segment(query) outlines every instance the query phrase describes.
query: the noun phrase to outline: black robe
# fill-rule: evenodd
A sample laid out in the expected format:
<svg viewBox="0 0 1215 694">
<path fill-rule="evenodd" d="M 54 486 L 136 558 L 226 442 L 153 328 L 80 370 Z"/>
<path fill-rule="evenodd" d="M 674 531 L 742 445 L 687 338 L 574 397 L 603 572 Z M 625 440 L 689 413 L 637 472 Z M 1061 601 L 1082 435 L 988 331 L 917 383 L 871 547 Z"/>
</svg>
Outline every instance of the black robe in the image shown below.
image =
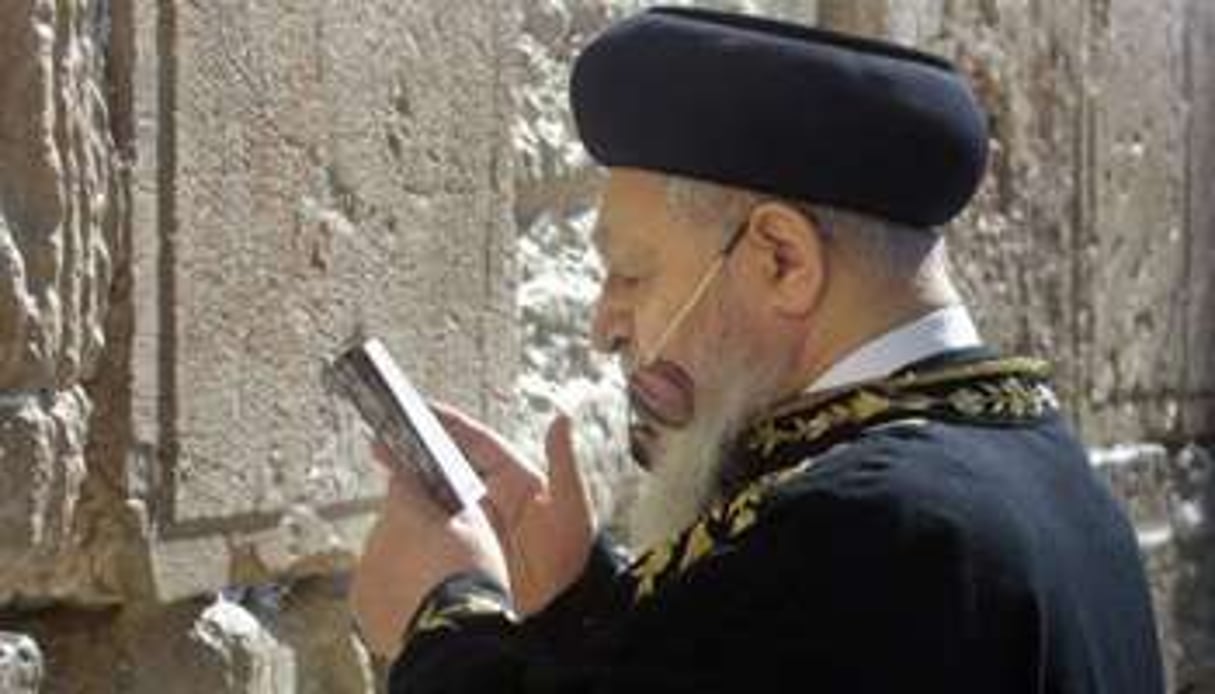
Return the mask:
<svg viewBox="0 0 1215 694">
<path fill-rule="evenodd" d="M 933 360 L 881 381 L 784 403 L 746 429 L 727 462 L 723 500 L 686 531 L 626 565 L 604 541 L 597 544 L 581 578 L 544 611 L 522 622 L 512 615 L 505 591 L 478 574 L 456 576 L 432 591 L 410 626 L 408 645 L 391 670 L 391 691 L 424 694 L 458 692 L 809 692 L 820 694 L 923 692 L 982 694 L 1159 694 L 1165 688 L 1150 599 L 1135 534 L 1117 503 L 1092 473 L 1085 453 L 1061 418 L 1040 363 L 964 352 Z"/>
</svg>

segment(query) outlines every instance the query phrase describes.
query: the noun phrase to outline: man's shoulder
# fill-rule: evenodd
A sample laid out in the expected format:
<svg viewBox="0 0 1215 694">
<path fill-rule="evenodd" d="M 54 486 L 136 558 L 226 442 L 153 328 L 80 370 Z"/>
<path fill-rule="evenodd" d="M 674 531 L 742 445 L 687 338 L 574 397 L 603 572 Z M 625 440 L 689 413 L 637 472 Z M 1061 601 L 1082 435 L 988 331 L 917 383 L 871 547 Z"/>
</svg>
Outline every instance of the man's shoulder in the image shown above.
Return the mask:
<svg viewBox="0 0 1215 694">
<path fill-rule="evenodd" d="M 863 518 L 858 527 L 904 540 L 922 540 L 925 534 L 974 546 L 997 546 L 1003 552 L 1025 554 L 1048 527 L 1078 530 L 1095 518 L 1121 522 L 1121 512 L 1089 467 L 1084 451 L 1060 421 L 1044 420 L 1036 424 L 1013 427 L 976 427 L 936 421 L 910 421 L 877 428 L 787 471 L 770 489 L 767 509 L 773 520 L 787 514 L 799 520 L 797 524 L 839 528 Z"/>
<path fill-rule="evenodd" d="M 787 472 L 780 487 L 787 494 L 817 494 L 837 492 L 847 496 L 855 492 L 914 497 L 922 493 L 973 491 L 1008 493 L 1043 476 L 1091 476 L 1085 452 L 1056 415 L 1031 424 L 1001 427 L 911 419 L 872 428 L 804 461 Z"/>
</svg>

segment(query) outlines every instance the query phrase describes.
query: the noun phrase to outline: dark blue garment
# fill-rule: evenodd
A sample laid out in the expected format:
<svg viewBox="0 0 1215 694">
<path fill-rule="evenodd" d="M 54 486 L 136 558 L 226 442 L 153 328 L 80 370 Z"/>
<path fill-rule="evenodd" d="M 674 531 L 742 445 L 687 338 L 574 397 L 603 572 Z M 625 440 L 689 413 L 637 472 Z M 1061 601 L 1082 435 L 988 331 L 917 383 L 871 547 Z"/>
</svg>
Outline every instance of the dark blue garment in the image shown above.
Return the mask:
<svg viewBox="0 0 1215 694">
<path fill-rule="evenodd" d="M 1149 593 L 1133 530 L 1056 410 L 1036 367 L 1027 362 L 979 359 L 914 370 L 883 382 L 782 405 L 743 434 L 731 463 L 768 473 L 745 484 L 681 536 L 623 568 L 600 545 L 581 580 L 544 612 L 520 624 L 508 616 L 502 590 L 478 576 L 454 578 L 431 594 L 424 613 L 445 615 L 435 628 L 417 628 L 393 672 L 393 692 L 810 692 L 822 694 L 913 692 L 1008 694 L 1161 694 L 1164 684 Z M 470 595 L 498 601 L 504 611 L 488 611 Z"/>
</svg>

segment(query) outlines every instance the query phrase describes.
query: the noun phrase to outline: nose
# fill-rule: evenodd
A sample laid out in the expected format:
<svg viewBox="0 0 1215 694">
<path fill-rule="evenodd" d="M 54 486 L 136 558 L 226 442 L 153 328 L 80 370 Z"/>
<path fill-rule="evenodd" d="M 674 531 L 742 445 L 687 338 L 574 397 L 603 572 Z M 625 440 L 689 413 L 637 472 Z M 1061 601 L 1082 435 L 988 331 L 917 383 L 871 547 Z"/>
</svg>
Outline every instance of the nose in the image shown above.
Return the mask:
<svg viewBox="0 0 1215 694">
<path fill-rule="evenodd" d="M 608 287 L 603 287 L 594 305 L 591 329 L 591 344 L 595 350 L 609 354 L 622 352 L 629 342 L 627 311 L 611 296 Z"/>
</svg>

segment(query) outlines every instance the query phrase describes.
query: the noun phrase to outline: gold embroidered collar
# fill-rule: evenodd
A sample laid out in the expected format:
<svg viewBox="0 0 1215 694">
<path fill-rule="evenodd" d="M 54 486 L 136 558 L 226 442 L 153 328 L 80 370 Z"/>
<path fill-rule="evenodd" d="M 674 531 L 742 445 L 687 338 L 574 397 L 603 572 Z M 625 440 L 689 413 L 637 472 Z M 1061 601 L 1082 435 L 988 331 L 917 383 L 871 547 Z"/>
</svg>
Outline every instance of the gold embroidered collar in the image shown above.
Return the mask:
<svg viewBox="0 0 1215 694">
<path fill-rule="evenodd" d="M 635 601 L 642 601 L 707 557 L 724 550 L 755 525 L 770 494 L 811 464 L 811 457 L 878 424 L 910 420 L 951 421 L 991 425 L 1013 425 L 1027 423 L 1058 409 L 1057 399 L 1047 383 L 1050 368 L 1038 359 L 1010 358 L 975 361 L 938 368 L 906 371 L 887 379 L 865 383 L 836 391 L 803 395 L 778 406 L 748 427 L 738 443 L 744 449 L 736 461 L 750 468 L 749 479 L 742 479 L 690 528 L 644 552 L 630 567 Z"/>
<path fill-rule="evenodd" d="M 1049 366 L 1040 360 L 1020 358 L 986 360 L 920 372 L 908 371 L 887 379 L 870 382 L 831 392 L 805 394 L 778 406 L 752 423 L 742 438 L 743 444 L 752 455 L 771 457 L 788 445 L 811 446 L 845 432 L 856 432 L 872 425 L 907 418 L 998 424 L 1010 424 L 1038 418 L 1057 405 L 1057 400 L 1047 384 Z"/>
<path fill-rule="evenodd" d="M 858 384 L 833 391 L 802 394 L 773 408 L 746 427 L 736 442 L 731 456 L 734 466 L 723 473 L 722 488 L 728 494 L 748 480 L 815 455 L 874 426 L 905 420 L 947 421 L 993 425 L 1011 425 L 1036 419 L 1058 407 L 1057 399 L 1048 384 L 1050 368 L 1044 361 L 1025 358 L 983 359 L 922 370 L 910 369 L 885 379 Z"/>
</svg>

